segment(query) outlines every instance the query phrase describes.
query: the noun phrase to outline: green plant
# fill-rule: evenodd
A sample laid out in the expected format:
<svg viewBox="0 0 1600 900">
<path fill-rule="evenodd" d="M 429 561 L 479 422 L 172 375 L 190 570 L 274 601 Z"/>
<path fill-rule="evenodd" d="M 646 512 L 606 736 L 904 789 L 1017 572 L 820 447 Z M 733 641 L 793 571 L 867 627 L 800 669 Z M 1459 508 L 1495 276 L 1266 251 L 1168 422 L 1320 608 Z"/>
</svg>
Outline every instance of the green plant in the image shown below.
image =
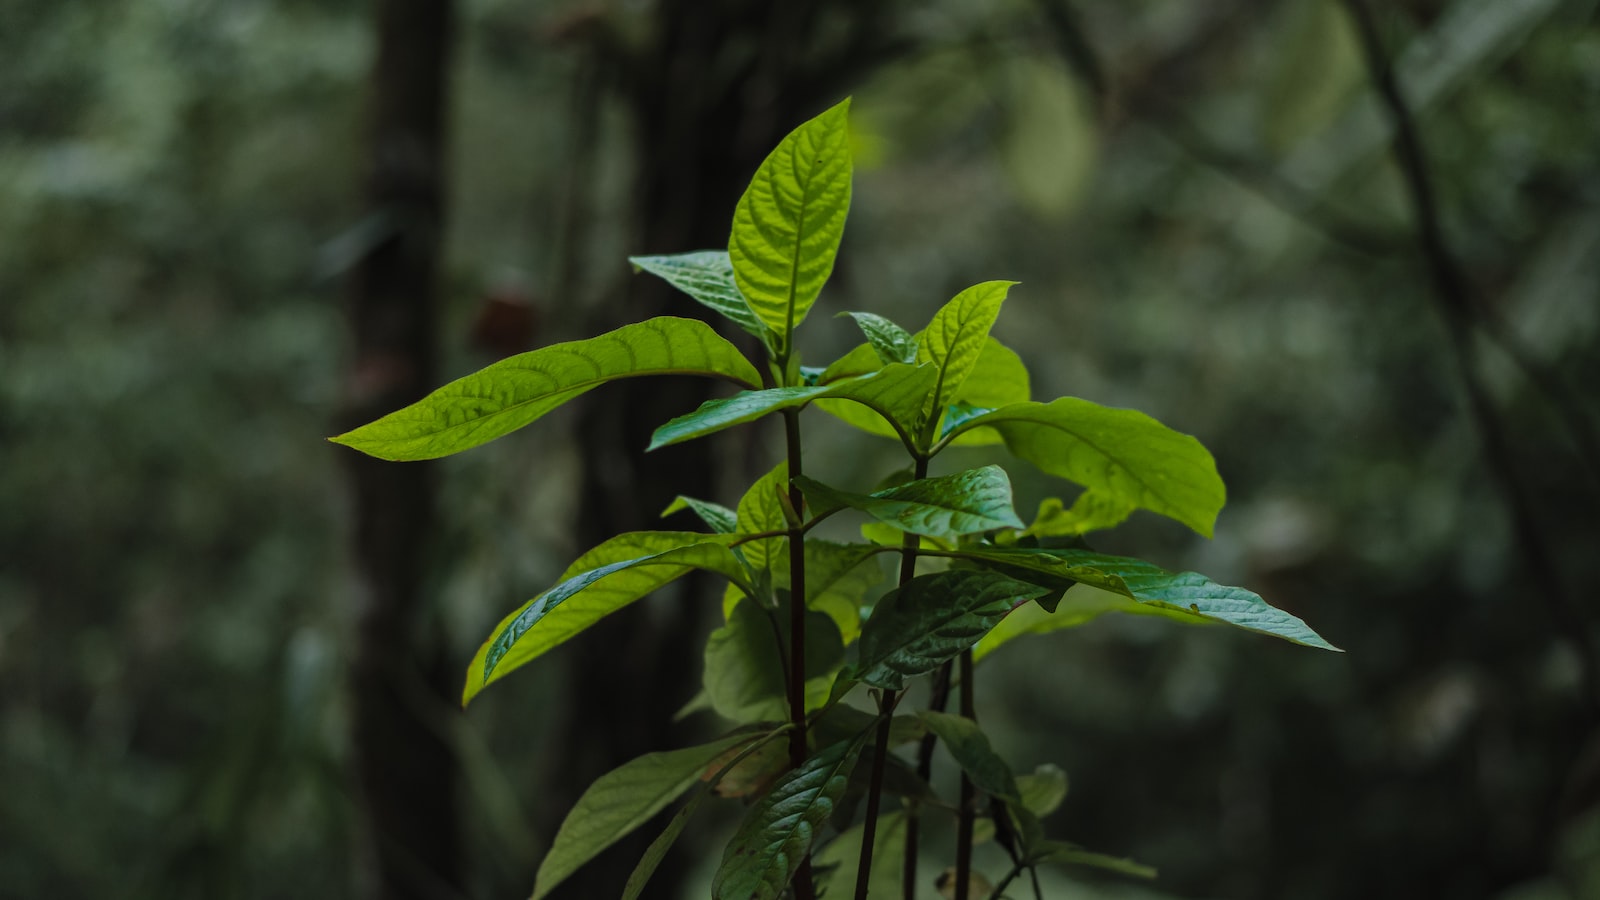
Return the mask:
<svg viewBox="0 0 1600 900">
<path fill-rule="evenodd" d="M 706 644 L 703 702 L 739 727 L 709 744 L 643 756 L 598 779 L 570 812 L 536 878 L 536 900 L 587 860 L 685 794 L 691 794 L 641 861 L 624 894 L 633 899 L 700 804 L 713 792 L 753 800 L 715 875 L 713 897 L 913 895 L 920 818 L 943 808 L 928 785 L 934 743 L 941 740 L 962 768 L 953 895 L 971 897 L 973 842 L 992 837 L 1014 862 L 992 896 L 1043 862 L 1098 865 L 1138 874 L 1143 867 L 1045 838 L 1039 819 L 1062 801 L 1065 779 L 1054 767 L 1016 776 L 976 725 L 972 690 L 976 662 L 1017 636 L 1079 625 L 1109 611 L 1152 614 L 1192 623 L 1222 622 L 1318 648 L 1335 649 L 1299 620 L 1246 590 L 1089 549 L 1082 535 L 1118 524 L 1137 508 L 1167 516 L 1208 537 L 1226 496 L 1212 457 L 1199 442 L 1140 413 L 1069 398 L 1034 403 L 1021 360 L 989 334 L 1012 282 L 986 282 L 960 292 L 915 335 L 873 313 L 849 312 L 867 341 L 825 368 L 803 368 L 793 338 L 831 273 L 852 192 L 845 101 L 795 130 L 766 158 L 736 208 L 728 250 L 632 259 L 758 338 L 767 355 L 762 369 L 699 320 L 661 317 L 506 359 L 334 440 L 383 459 L 421 460 L 460 452 L 523 427 L 561 404 L 615 378 L 672 373 L 721 378 L 741 389 L 659 427 L 651 448 L 687 441 L 777 413 L 783 419 L 788 457 L 750 487 L 734 509 L 683 496 L 663 513 L 694 512 L 709 531 L 640 531 L 614 537 L 578 558 L 557 583 L 501 620 L 469 666 L 463 700 L 624 606 L 697 568 L 726 577 L 725 621 Z M 865 493 L 843 490 L 803 473 L 801 410 L 810 406 L 903 445 L 910 464 Z M 1084 488 L 1073 504 L 1046 500 L 1031 524 L 1015 514 L 1008 475 L 997 465 L 933 477 L 929 462 L 953 444 L 994 445 Z M 866 516 L 862 543 L 836 543 L 809 536 L 816 524 L 845 510 Z M 895 715 L 910 678 L 932 676 L 930 708 L 914 715 Z M 874 592 L 878 554 L 899 555 L 899 582 L 879 598 Z M 843 702 L 857 688 L 869 691 L 875 713 Z M 915 766 L 888 751 L 915 743 Z M 819 851 L 817 873 L 810 860 L 829 827 L 839 833 Z M 952 689 L 958 690 L 958 715 L 944 713 Z M 883 794 L 900 797 L 899 809 L 884 811 Z"/>
</svg>

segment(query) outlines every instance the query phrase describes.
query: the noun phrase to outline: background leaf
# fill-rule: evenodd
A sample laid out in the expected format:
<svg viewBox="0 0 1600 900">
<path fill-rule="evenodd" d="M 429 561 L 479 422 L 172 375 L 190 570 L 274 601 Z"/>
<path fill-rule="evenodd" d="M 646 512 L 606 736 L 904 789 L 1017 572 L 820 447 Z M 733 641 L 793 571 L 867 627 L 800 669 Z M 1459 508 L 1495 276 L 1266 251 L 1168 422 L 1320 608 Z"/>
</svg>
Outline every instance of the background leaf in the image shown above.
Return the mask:
<svg viewBox="0 0 1600 900">
<path fill-rule="evenodd" d="M 707 765 L 729 750 L 755 741 L 759 734 L 736 734 L 700 746 L 643 755 L 596 779 L 566 815 L 536 875 L 532 900 L 539 900 L 590 859 L 651 818 L 700 780 Z"/>
<path fill-rule="evenodd" d="M 906 678 L 927 673 L 971 646 L 1017 605 L 1047 593 L 1047 589 L 991 572 L 968 570 L 954 570 L 918 576 L 884 597 L 864 624 L 860 642 L 859 680 L 878 688 L 902 690 Z"/>
<path fill-rule="evenodd" d="M 851 166 L 847 130 L 848 98 L 791 132 L 765 159 L 736 206 L 728 248 L 737 286 L 756 315 L 789 345 L 791 331 L 801 323 L 831 273 L 843 231 L 851 194 Z"/>
<path fill-rule="evenodd" d="M 787 712 L 786 691 L 787 678 L 781 649 L 789 646 L 789 616 L 787 600 L 775 611 L 764 610 L 759 603 L 737 603 L 725 624 L 712 633 L 705 647 L 703 684 L 714 711 L 737 723 L 784 720 Z M 819 705 L 828 697 L 832 673 L 843 663 L 844 648 L 838 628 L 828 615 L 809 611 L 805 617 L 806 639 L 807 707 Z"/>
<path fill-rule="evenodd" d="M 658 317 L 623 327 L 593 338 L 557 344 L 516 355 L 438 388 L 422 400 L 330 440 L 383 459 L 405 461 L 438 458 L 476 447 L 527 425 L 571 399 L 605 382 L 627 377 L 674 374 L 722 377 L 747 387 L 759 387 L 761 377 L 739 350 L 700 320 Z"/>
<path fill-rule="evenodd" d="M 1177 432 L 1138 411 L 1106 407 L 1069 396 L 1046 403 L 1016 403 L 967 420 L 951 433 L 960 433 L 979 426 L 995 427 L 1012 453 L 1050 473 L 1134 505 L 1175 519 L 1208 538 L 1227 496 L 1211 454 L 1194 437 Z"/>
<path fill-rule="evenodd" d="M 712 885 L 713 900 L 776 900 L 792 878 L 797 865 L 811 852 L 820 825 L 825 822 L 845 789 L 860 746 L 858 742 L 842 742 L 826 748 L 786 775 L 748 814 L 727 846 Z"/>
<path fill-rule="evenodd" d="M 872 867 L 868 883 L 868 898 L 894 898 L 902 895 L 902 865 L 906 836 L 904 812 L 896 811 L 880 815 L 877 820 L 872 857 Z M 814 856 L 814 867 L 822 873 L 819 885 L 819 897 L 823 900 L 848 900 L 854 895 L 864 828 L 863 822 L 844 830 Z"/>
</svg>

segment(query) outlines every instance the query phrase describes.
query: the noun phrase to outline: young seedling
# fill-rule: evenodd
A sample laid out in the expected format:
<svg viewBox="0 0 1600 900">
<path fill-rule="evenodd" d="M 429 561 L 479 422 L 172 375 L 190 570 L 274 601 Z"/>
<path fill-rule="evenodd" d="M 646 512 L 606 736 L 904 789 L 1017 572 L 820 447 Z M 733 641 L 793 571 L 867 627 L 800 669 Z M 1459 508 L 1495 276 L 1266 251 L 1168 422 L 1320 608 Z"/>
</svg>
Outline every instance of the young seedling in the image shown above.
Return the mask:
<svg viewBox="0 0 1600 900">
<path fill-rule="evenodd" d="M 736 206 L 728 250 L 631 259 L 757 338 L 765 357 L 753 362 L 702 320 L 662 317 L 512 357 L 444 386 L 422 400 L 332 440 L 383 459 L 422 460 L 462 452 L 526 426 L 562 404 L 609 381 L 651 374 L 721 378 L 740 390 L 660 426 L 650 448 L 676 444 L 775 415 L 783 422 L 787 455 L 730 507 L 682 496 L 665 513 L 693 512 L 705 530 L 641 531 L 616 536 L 585 553 L 549 588 L 504 617 L 469 664 L 462 702 L 607 616 L 695 569 L 725 577 L 724 618 L 706 643 L 702 703 L 730 721 L 734 729 L 708 744 L 644 755 L 597 779 L 568 814 L 537 874 L 533 898 L 538 900 L 586 861 L 688 793 L 689 797 L 638 865 L 622 896 L 638 898 L 656 865 L 702 803 L 713 794 L 741 797 L 750 805 L 714 876 L 714 900 L 915 896 L 920 820 L 953 808 L 958 842 L 941 890 L 960 900 L 1003 891 L 1041 864 L 1092 865 L 1145 876 L 1146 868 L 1045 837 L 1040 821 L 1066 794 L 1059 768 L 1016 775 L 977 725 L 972 694 L 977 663 L 1018 636 L 1077 626 L 1111 611 L 1140 612 L 1189 623 L 1224 623 L 1313 647 L 1336 650 L 1301 621 L 1247 590 L 1090 549 L 1081 536 L 1117 525 L 1138 508 L 1169 517 L 1208 537 L 1226 496 L 1212 457 L 1199 442 L 1140 413 L 1067 397 L 1036 403 L 1021 359 L 989 334 L 1013 282 L 984 282 L 958 293 L 915 334 L 871 312 L 849 312 L 866 341 L 825 368 L 802 367 L 794 339 L 832 272 L 852 193 L 846 100 L 796 129 L 767 157 Z M 843 489 L 803 469 L 802 412 L 810 407 L 903 445 L 909 466 L 865 493 Z M 929 463 L 950 445 L 997 447 L 1083 489 L 1073 503 L 1048 499 L 1030 523 L 1017 517 L 1007 472 L 996 465 L 932 476 Z M 956 803 L 939 803 L 928 783 L 935 742 L 943 742 L 963 772 Z M 973 843 L 991 837 L 1010 856 L 1011 868 L 991 882 L 972 870 Z M 863 542 L 842 544 L 810 536 L 817 523 L 843 513 L 863 518 Z M 909 682 L 932 678 L 930 709 L 896 715 Z M 879 597 L 876 556 L 898 555 L 899 580 Z M 890 751 L 914 743 L 916 766 Z M 952 687 L 958 691 L 958 715 L 944 712 Z M 865 694 L 872 712 L 844 701 Z"/>
</svg>

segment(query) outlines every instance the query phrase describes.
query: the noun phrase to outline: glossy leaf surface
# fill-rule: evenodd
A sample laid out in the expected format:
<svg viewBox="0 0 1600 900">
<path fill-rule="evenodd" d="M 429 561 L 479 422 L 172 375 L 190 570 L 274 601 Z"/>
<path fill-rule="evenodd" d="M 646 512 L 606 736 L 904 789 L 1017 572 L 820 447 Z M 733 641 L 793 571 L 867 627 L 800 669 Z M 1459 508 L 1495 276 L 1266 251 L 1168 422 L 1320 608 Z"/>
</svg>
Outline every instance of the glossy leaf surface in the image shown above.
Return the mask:
<svg viewBox="0 0 1600 900">
<path fill-rule="evenodd" d="M 464 705 L 482 689 L 594 624 L 599 620 L 696 568 L 712 571 L 739 582 L 745 582 L 744 571 L 727 546 L 732 536 L 687 532 L 633 532 L 608 540 L 584 555 L 567 570 L 561 581 L 501 620 L 470 663 L 463 698 Z"/>
<path fill-rule="evenodd" d="M 629 257 L 629 262 L 638 268 L 662 278 L 703 305 L 714 310 L 763 342 L 770 350 L 773 334 L 755 314 L 738 290 L 728 252 L 724 250 L 712 250 L 673 255 Z"/>
<path fill-rule="evenodd" d="M 848 99 L 795 129 L 772 151 L 758 169 L 736 207 L 728 248 L 737 287 L 756 316 L 788 344 L 792 329 L 802 322 L 832 271 L 850 202 L 852 169 L 847 132 Z"/>
<path fill-rule="evenodd" d="M 664 518 L 685 509 L 693 511 L 713 532 L 726 534 L 737 531 L 737 515 L 735 511 L 714 503 L 680 495 L 660 514 Z"/>
<path fill-rule="evenodd" d="M 1220 622 L 1320 649 L 1338 650 L 1297 617 L 1271 606 L 1254 592 L 1217 583 L 1195 572 L 1172 573 L 1141 559 L 1106 555 L 1084 550 L 1047 550 L 974 548 L 957 551 L 949 555 L 997 565 L 1022 577 L 1042 578 L 1044 582 L 1066 588 L 1071 583 L 1085 584 L 1116 596 L 1101 596 L 1068 590 L 1055 614 L 1073 625 L 1106 611 L 1120 611 L 1153 614 L 1192 623 Z M 1034 630 L 1054 630 L 1041 624 Z M 1049 616 L 1037 620 L 1048 623 Z"/>
<path fill-rule="evenodd" d="M 712 900 L 776 900 L 790 882 L 800 862 L 808 856 L 818 836 L 818 829 L 828 818 L 847 785 L 859 748 L 858 742 L 842 742 L 826 748 L 783 777 L 766 796 L 751 809 L 727 847 L 712 884 Z"/>
<path fill-rule="evenodd" d="M 1076 398 L 1061 398 L 1048 403 L 1017 403 L 968 419 L 951 432 L 954 436 L 978 427 L 993 427 L 1002 437 L 1011 452 L 1048 473 L 1074 481 L 1105 496 L 1173 518 L 1209 538 L 1216 518 L 1225 502 L 1226 492 L 1211 455 L 1195 438 L 1173 430 L 1140 412 L 1106 407 Z"/>
<path fill-rule="evenodd" d="M 852 318 L 861 330 L 882 364 L 898 363 L 915 363 L 918 355 L 917 341 L 910 333 L 885 317 L 865 312 L 849 312 L 841 314 Z"/>
<path fill-rule="evenodd" d="M 750 388 L 760 386 L 760 375 L 737 349 L 702 321 L 660 316 L 589 339 L 557 344 L 513 356 L 443 386 L 417 402 L 330 440 L 386 460 L 411 461 L 442 457 L 476 447 L 527 425 L 564 403 L 604 383 L 627 377 L 676 374 L 720 377 Z"/>
<path fill-rule="evenodd" d="M 950 475 L 919 480 L 868 495 L 840 491 L 808 478 L 798 479 L 802 489 L 818 512 L 845 507 L 856 509 L 905 531 L 936 538 L 949 538 L 1003 528 L 1019 528 L 1023 526 L 1013 510 L 1010 480 L 1004 470 L 996 466 L 987 466 Z"/>
<path fill-rule="evenodd" d="M 907 678 L 927 673 L 970 647 L 1017 605 L 1046 593 L 1048 589 L 989 572 L 969 570 L 954 570 L 918 576 L 884 597 L 864 624 L 860 641 L 859 680 L 879 688 L 901 690 Z"/>
</svg>

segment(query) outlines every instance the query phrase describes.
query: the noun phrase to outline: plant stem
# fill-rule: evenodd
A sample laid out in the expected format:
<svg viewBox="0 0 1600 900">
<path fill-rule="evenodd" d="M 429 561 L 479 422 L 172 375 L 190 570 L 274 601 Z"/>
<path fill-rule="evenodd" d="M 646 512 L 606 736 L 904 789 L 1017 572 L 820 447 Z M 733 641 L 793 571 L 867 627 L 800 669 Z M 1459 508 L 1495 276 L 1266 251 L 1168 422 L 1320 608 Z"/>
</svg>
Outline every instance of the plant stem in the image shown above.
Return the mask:
<svg viewBox="0 0 1600 900">
<path fill-rule="evenodd" d="M 955 900 L 969 900 L 972 849 L 975 818 L 975 787 L 964 770 L 961 777 L 958 819 Z M 973 652 L 969 649 L 962 652 L 960 659 L 960 712 L 963 717 L 975 721 L 973 682 Z"/>
<path fill-rule="evenodd" d="M 914 805 L 907 808 L 906 841 L 903 869 L 903 900 L 916 900 L 915 881 L 918 862 L 918 842 L 920 827 L 918 812 Z M 934 676 L 928 709 L 941 713 L 948 704 L 951 664 L 947 662 L 938 669 Z M 919 745 L 917 773 L 923 782 L 931 782 L 932 759 L 937 737 L 930 733 L 924 735 Z"/>
<path fill-rule="evenodd" d="M 790 734 L 789 751 L 791 767 L 798 768 L 804 763 L 807 753 L 805 695 L 805 639 L 806 593 L 804 554 L 804 532 L 800 522 L 793 522 L 788 532 L 790 571 L 790 631 L 788 701 L 791 722 L 794 727 Z M 798 411 L 787 409 L 784 413 L 789 475 L 789 501 L 798 516 L 803 509 L 804 499 L 796 480 L 802 473 L 801 442 Z M 799 863 L 793 882 L 796 900 L 816 900 L 809 855 Z"/>
<path fill-rule="evenodd" d="M 887 757 L 892 718 L 897 698 L 895 691 L 885 691 L 880 698 L 880 715 L 869 786 L 866 816 L 863 823 L 863 833 L 854 900 L 866 900 L 881 796 L 882 779 Z M 908 533 L 903 537 L 901 563 L 898 585 L 902 587 L 915 576 L 916 560 L 921 541 L 918 535 Z M 927 477 L 928 457 L 918 456 L 915 461 L 913 479 L 917 480 Z M 906 884 L 913 885 L 913 879 L 906 879 Z M 908 823 L 915 820 L 908 817 Z"/>
</svg>

